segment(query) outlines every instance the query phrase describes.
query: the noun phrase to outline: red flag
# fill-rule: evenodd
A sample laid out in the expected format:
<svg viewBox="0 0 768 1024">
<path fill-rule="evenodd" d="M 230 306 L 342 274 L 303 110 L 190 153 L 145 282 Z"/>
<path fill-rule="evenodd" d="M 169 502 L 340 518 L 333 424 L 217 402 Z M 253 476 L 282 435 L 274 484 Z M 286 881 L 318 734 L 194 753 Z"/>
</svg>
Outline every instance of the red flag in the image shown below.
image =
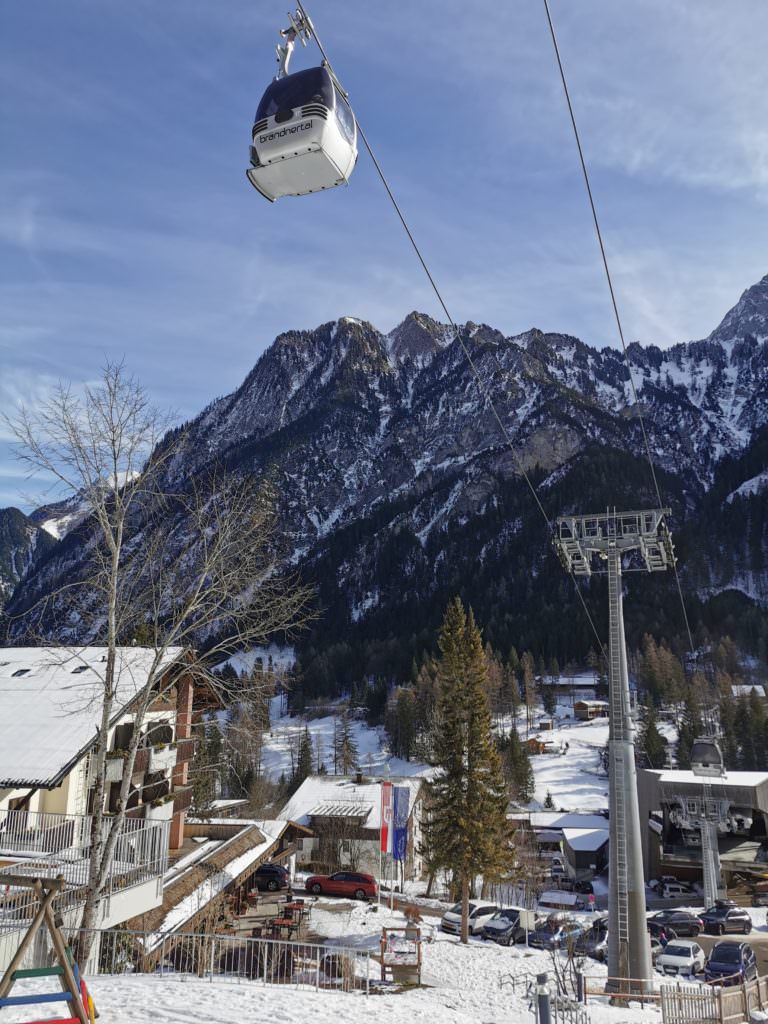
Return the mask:
<svg viewBox="0 0 768 1024">
<path fill-rule="evenodd" d="M 381 816 L 380 839 L 380 850 L 384 853 L 388 853 L 392 852 L 392 846 L 393 792 L 392 782 L 383 782 L 381 785 Z"/>
</svg>

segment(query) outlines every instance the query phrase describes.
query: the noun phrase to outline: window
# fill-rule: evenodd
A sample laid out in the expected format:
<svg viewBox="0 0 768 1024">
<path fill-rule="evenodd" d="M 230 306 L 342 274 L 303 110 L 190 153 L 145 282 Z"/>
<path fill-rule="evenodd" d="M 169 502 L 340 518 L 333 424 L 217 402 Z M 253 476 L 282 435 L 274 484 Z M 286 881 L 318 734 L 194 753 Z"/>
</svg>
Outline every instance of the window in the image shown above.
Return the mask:
<svg viewBox="0 0 768 1024">
<path fill-rule="evenodd" d="M 303 845 L 304 840 L 300 838 L 296 840 L 296 845 L 297 851 L 303 851 L 304 848 Z"/>
<path fill-rule="evenodd" d="M 255 119 L 257 121 L 275 114 L 281 110 L 289 110 L 313 102 L 318 102 L 330 109 L 334 107 L 333 88 L 329 74 L 324 68 L 316 67 L 284 77 L 273 82 L 266 91 L 259 104 Z"/>
<path fill-rule="evenodd" d="M 15 678 L 24 676 L 30 673 L 31 670 L 28 668 L 23 668 L 17 670 L 12 673 L 12 677 L 16 677 Z"/>
<path fill-rule="evenodd" d="M 336 117 L 340 130 L 346 141 L 352 144 L 355 134 L 355 120 L 350 107 L 346 101 L 341 96 L 337 96 Z"/>
</svg>

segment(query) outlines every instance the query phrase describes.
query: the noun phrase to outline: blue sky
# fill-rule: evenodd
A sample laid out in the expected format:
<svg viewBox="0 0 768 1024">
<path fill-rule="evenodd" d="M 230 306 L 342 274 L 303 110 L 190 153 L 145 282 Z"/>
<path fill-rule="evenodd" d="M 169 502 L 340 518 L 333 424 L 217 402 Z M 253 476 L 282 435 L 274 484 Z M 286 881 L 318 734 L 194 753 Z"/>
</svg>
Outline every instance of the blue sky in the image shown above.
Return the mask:
<svg viewBox="0 0 768 1024">
<path fill-rule="evenodd" d="M 185 419 L 237 385 L 277 333 L 355 314 L 388 331 L 412 308 L 440 314 L 363 152 L 349 188 L 269 205 L 250 188 L 244 177 L 253 111 L 274 70 L 273 50 L 287 5 L 240 0 L 36 0 L 5 3 L 0 14 L 0 399 L 7 412 L 20 400 L 33 404 L 60 377 L 78 384 L 94 379 L 104 361 L 123 357 L 161 406 Z M 533 326 L 576 334 L 594 345 L 617 343 L 540 0 L 359 3 L 318 0 L 308 8 L 456 318 L 487 322 L 511 334 Z M 768 73 L 764 56 L 768 6 L 749 0 L 551 0 L 629 338 L 663 345 L 707 335 L 745 288 L 768 272 Z M 5 436 L 0 434 L 0 505 L 27 505 L 43 484 L 25 482 Z M 315 50 L 296 51 L 293 70 L 318 62 Z"/>
</svg>

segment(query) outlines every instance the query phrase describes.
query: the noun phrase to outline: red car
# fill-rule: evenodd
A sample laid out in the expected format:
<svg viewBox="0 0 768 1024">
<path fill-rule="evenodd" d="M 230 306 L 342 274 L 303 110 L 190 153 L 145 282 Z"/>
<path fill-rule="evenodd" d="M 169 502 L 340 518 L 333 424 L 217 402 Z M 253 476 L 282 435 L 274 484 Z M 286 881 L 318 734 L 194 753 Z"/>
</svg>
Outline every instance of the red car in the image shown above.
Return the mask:
<svg viewBox="0 0 768 1024">
<path fill-rule="evenodd" d="M 349 897 L 361 900 L 368 899 L 375 899 L 377 895 L 377 887 L 375 879 L 372 875 L 348 871 L 340 871 L 330 875 L 314 875 L 309 877 L 305 884 L 306 891 L 316 895 L 329 895 Z"/>
</svg>

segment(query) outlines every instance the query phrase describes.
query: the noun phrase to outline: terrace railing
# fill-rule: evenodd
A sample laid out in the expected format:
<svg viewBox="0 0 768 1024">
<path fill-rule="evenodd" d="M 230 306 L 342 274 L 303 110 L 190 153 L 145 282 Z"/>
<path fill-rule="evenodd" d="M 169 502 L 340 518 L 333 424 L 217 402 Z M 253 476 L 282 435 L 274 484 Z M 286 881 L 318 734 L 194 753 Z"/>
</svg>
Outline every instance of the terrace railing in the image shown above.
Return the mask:
<svg viewBox="0 0 768 1024">
<path fill-rule="evenodd" d="M 94 930 L 90 957 L 83 972 L 88 976 L 150 973 L 168 980 L 186 980 L 192 977 L 298 988 L 368 994 L 379 983 L 380 967 L 368 950 L 316 943 L 249 938 L 242 936 L 218 934 L 134 931 L 122 929 Z M 22 966 L 28 968 L 44 966 L 50 956 L 50 950 L 44 943 L 28 950 Z M 65 935 L 70 945 L 83 933 L 78 928 L 65 929 Z"/>
<path fill-rule="evenodd" d="M 84 901 L 89 876 L 92 822 L 90 815 L 66 815 L 13 810 L 0 813 L 0 858 L 13 864 L 13 873 L 45 878 L 64 876 L 66 885 L 57 902 L 57 908 L 64 910 Z M 169 822 L 136 820 L 126 818 L 121 827 L 104 893 L 104 897 L 154 879 L 159 881 L 167 870 Z M 12 890 L 0 894 L 0 928 L 19 928 L 33 911 L 29 890 Z M 101 837 L 106 838 L 111 819 L 106 816 Z"/>
</svg>

